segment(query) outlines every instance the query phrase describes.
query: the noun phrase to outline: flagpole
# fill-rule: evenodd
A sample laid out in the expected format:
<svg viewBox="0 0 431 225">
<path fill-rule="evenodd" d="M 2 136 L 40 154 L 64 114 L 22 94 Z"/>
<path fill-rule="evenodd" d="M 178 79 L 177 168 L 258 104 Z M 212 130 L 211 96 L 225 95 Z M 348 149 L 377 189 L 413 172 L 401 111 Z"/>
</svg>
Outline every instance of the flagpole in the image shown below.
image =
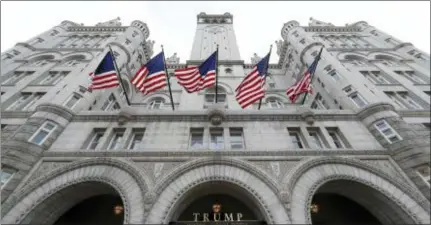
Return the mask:
<svg viewBox="0 0 431 225">
<path fill-rule="evenodd" d="M 115 55 L 114 55 L 110 45 L 108 45 L 110 53 L 112 57 L 114 64 L 115 69 L 117 73 L 117 76 L 124 92 L 125 94 L 127 104 L 130 106 L 131 104 L 129 100 L 127 91 L 126 90 L 123 82 L 121 78 L 120 73 L 118 69 L 118 67 L 115 59 Z"/>
<path fill-rule="evenodd" d="M 266 66 L 265 72 L 264 81 L 263 85 L 265 85 L 268 71 L 269 66 L 269 62 L 271 54 L 272 49 L 272 45 L 270 45 L 270 49 L 268 58 L 268 62 Z M 264 97 L 262 97 L 259 101 L 258 110 L 260 110 L 261 106 L 262 100 Z"/>
<path fill-rule="evenodd" d="M 216 76 L 215 91 L 215 103 L 218 103 L 218 50 L 219 46 L 217 43 L 216 52 L 216 72 L 215 70 Z"/>
<path fill-rule="evenodd" d="M 170 98 L 172 108 L 173 112 L 175 110 L 174 105 L 172 92 L 170 82 L 170 77 L 168 73 L 167 68 L 165 57 L 163 46 L 162 44 L 161 47 L 163 55 L 163 60 L 165 72 L 169 90 Z"/>
<path fill-rule="evenodd" d="M 314 69 L 311 75 L 310 76 L 310 85 L 309 83 L 310 87 L 312 84 L 312 80 L 314 77 L 315 72 L 317 68 L 318 63 L 320 60 L 321 54 L 323 50 L 323 45 L 322 47 L 316 58 L 317 58 L 318 61 L 317 61 Z M 301 106 L 302 104 L 303 106 L 305 102 L 308 94 L 308 92 L 305 93 Z"/>
</svg>

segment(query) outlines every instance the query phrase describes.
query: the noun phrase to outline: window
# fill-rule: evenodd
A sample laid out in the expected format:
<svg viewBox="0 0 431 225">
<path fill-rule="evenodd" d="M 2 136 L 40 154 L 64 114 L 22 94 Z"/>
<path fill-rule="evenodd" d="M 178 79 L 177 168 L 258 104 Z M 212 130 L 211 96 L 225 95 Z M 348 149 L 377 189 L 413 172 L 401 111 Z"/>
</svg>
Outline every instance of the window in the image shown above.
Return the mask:
<svg viewBox="0 0 431 225">
<path fill-rule="evenodd" d="M 3 82 L 2 81 L 2 85 L 14 85 L 21 80 L 27 76 L 33 75 L 34 71 L 25 71 L 27 72 L 21 71 L 15 71 L 12 76 L 7 79 Z"/>
<path fill-rule="evenodd" d="M 426 82 L 417 75 L 416 75 L 414 71 L 393 71 L 396 73 L 408 79 L 412 82 L 416 84 L 425 84 L 428 82 Z"/>
<path fill-rule="evenodd" d="M 229 129 L 230 135 L 230 143 L 231 149 L 244 149 L 244 144 L 243 129 L 241 128 L 231 128 Z"/>
<path fill-rule="evenodd" d="M 269 108 L 283 108 L 284 106 L 284 104 L 277 99 L 275 98 L 270 98 L 268 99 L 267 100 L 267 104 Z"/>
<path fill-rule="evenodd" d="M 300 42 L 301 44 L 305 44 L 305 39 L 301 39 Z"/>
<path fill-rule="evenodd" d="M 43 78 L 39 84 L 44 85 L 55 85 L 59 82 L 71 72 L 67 71 L 61 71 L 63 72 L 55 71 L 49 71 L 47 76 L 44 79 Z"/>
<path fill-rule="evenodd" d="M 150 109 L 159 109 L 163 108 L 165 101 L 164 99 L 160 97 L 157 97 L 155 98 L 149 103 L 147 108 Z"/>
<path fill-rule="evenodd" d="M 327 128 L 328 133 L 332 140 L 336 148 L 345 148 L 345 145 L 342 140 L 340 136 L 339 131 L 337 128 Z"/>
<path fill-rule="evenodd" d="M 204 129 L 202 128 L 191 128 L 190 133 L 190 147 L 194 149 L 199 149 L 204 147 L 203 142 L 204 133 Z"/>
<path fill-rule="evenodd" d="M 312 148 L 322 149 L 323 148 L 323 144 L 322 139 L 320 134 L 316 128 L 310 128 L 308 129 L 307 129 L 311 142 L 310 144 Z"/>
<path fill-rule="evenodd" d="M 32 97 L 29 102 L 28 101 L 26 105 L 25 103 L 25 106 L 21 109 L 24 110 L 30 109 L 30 107 L 31 107 L 47 93 L 36 93 L 32 95 Z"/>
<path fill-rule="evenodd" d="M 6 109 L 9 110 L 24 110 L 28 109 L 33 105 L 41 98 L 42 98 L 45 93 L 21 93 L 19 98 Z"/>
<path fill-rule="evenodd" d="M 351 94 L 349 97 L 357 106 L 361 108 L 362 107 L 366 106 L 367 104 L 367 103 L 359 93 L 353 93 L 355 94 Z"/>
<path fill-rule="evenodd" d="M 314 101 L 312 102 L 311 107 L 313 109 L 328 109 L 330 108 L 327 104 L 326 102 L 318 92 L 317 94 Z"/>
<path fill-rule="evenodd" d="M 399 92 L 397 93 L 401 98 L 407 105 L 410 109 L 422 109 L 422 107 L 409 96 L 407 92 Z"/>
<path fill-rule="evenodd" d="M 131 41 L 127 39 L 126 38 L 125 44 L 127 45 L 131 44 Z"/>
<path fill-rule="evenodd" d="M 384 92 L 394 103 L 402 109 L 407 109 L 407 105 L 406 107 L 405 105 L 399 98 L 396 93 L 392 92 Z"/>
<path fill-rule="evenodd" d="M 209 88 L 206 93 L 205 96 L 205 103 L 210 104 L 216 103 L 215 102 L 215 88 Z M 226 102 L 226 93 L 224 89 L 220 87 L 218 87 L 217 92 L 217 101 L 218 103 L 222 103 Z"/>
<path fill-rule="evenodd" d="M 54 36 L 58 34 L 59 32 L 57 30 L 53 30 L 50 35 L 50 36 Z"/>
<path fill-rule="evenodd" d="M 112 137 L 108 147 L 108 150 L 116 150 L 121 148 L 123 138 L 125 129 L 114 129 Z"/>
<path fill-rule="evenodd" d="M 146 129 L 134 128 L 132 131 L 132 136 L 130 140 L 130 142 L 128 146 L 128 149 L 133 150 L 137 150 L 139 146 L 142 142 L 145 130 Z"/>
<path fill-rule="evenodd" d="M 58 126 L 53 122 L 46 121 L 42 126 L 41 126 L 29 140 L 31 142 L 38 145 L 44 144 L 43 143 L 55 129 Z"/>
<path fill-rule="evenodd" d="M 330 73 L 329 71 L 329 74 L 336 82 L 340 80 L 341 79 L 339 74 L 334 70 L 333 69 Z"/>
<path fill-rule="evenodd" d="M 32 96 L 32 94 L 30 93 L 21 93 L 21 95 L 12 105 L 7 108 L 7 110 L 16 110 L 20 108 L 26 101 L 26 100 Z"/>
<path fill-rule="evenodd" d="M 119 110 L 121 108 L 119 104 L 116 100 L 115 96 L 112 93 L 108 98 L 104 104 L 101 109 L 104 111 L 110 111 Z"/>
<path fill-rule="evenodd" d="M 78 65 L 80 62 L 77 60 L 71 60 L 66 62 L 65 61 L 64 66 L 68 67 L 72 67 Z"/>
<path fill-rule="evenodd" d="M 216 150 L 220 149 L 224 149 L 224 143 L 223 128 L 210 128 L 210 149 L 216 149 Z"/>
<path fill-rule="evenodd" d="M 360 71 L 361 74 L 373 83 L 376 84 L 390 84 L 390 83 L 386 78 L 382 76 L 380 71 Z"/>
<path fill-rule="evenodd" d="M 73 93 L 71 97 L 69 98 L 65 104 L 66 107 L 72 109 L 73 109 L 82 97 L 82 96 L 76 93 Z"/>
<path fill-rule="evenodd" d="M 95 128 L 93 133 L 91 137 L 87 147 L 86 148 L 86 149 L 93 150 L 97 147 L 101 138 L 103 137 L 106 130 L 107 129 L 101 128 Z"/>
<path fill-rule="evenodd" d="M 430 166 L 427 164 L 423 164 L 425 165 L 418 166 L 416 169 L 416 170 L 421 178 L 429 185 L 431 184 L 430 181 Z"/>
<path fill-rule="evenodd" d="M 2 166 L 1 171 L 0 177 L 1 187 L 2 188 L 11 180 L 13 176 L 13 175 L 18 171 L 10 167 L 4 166 Z"/>
<path fill-rule="evenodd" d="M 292 143 L 294 147 L 294 148 L 301 149 L 302 149 L 304 145 L 303 144 L 301 140 L 300 133 L 300 132 L 299 128 L 288 128 L 289 135 Z"/>
<path fill-rule="evenodd" d="M 385 138 L 390 144 L 398 141 L 402 140 L 402 139 L 395 130 L 393 130 L 391 126 L 384 120 L 383 119 L 374 123 L 375 128 L 380 132 L 380 134 L 384 136 Z"/>
</svg>

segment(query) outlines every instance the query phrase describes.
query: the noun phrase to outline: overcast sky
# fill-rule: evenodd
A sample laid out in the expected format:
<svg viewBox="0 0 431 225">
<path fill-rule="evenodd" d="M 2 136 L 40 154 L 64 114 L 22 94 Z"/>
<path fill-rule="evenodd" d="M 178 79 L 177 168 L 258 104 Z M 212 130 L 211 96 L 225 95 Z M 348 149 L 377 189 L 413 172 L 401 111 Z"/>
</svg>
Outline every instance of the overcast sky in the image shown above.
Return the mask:
<svg viewBox="0 0 431 225">
<path fill-rule="evenodd" d="M 235 2 L 231 1 L 215 2 L 169 2 L 153 1 L 147 2 L 81 1 L 77 2 L 65 1 L 49 1 L 44 2 L 28 1 L 23 2 L 13 1 L 1 1 L 1 52 L 13 47 L 17 42 L 24 42 L 59 24 L 64 20 L 91 25 L 119 17 L 124 25 L 128 26 L 134 20 L 140 20 L 146 23 L 150 30 L 150 39 L 155 40 L 155 52 L 161 50 L 159 46 L 163 43 L 167 57 L 177 52 L 183 62 L 189 58 L 196 27 L 196 15 L 203 11 L 209 14 L 221 14 L 229 11 L 234 17 L 234 28 L 242 59 L 248 62 L 254 52 L 262 56 L 269 50 L 269 45 L 281 38 L 280 32 L 283 24 L 291 20 L 296 20 L 302 25 L 307 25 L 310 17 L 340 26 L 362 20 L 366 21 L 371 25 L 403 41 L 412 43 L 418 48 L 428 53 L 430 48 L 430 1 L 380 2 L 371 1 L 363 2 L 315 2 L 307 1 L 295 2 L 287 1 L 270 2 L 266 1 L 256 2 Z M 274 53 L 271 58 L 271 62 L 278 62 L 278 57 Z"/>
</svg>

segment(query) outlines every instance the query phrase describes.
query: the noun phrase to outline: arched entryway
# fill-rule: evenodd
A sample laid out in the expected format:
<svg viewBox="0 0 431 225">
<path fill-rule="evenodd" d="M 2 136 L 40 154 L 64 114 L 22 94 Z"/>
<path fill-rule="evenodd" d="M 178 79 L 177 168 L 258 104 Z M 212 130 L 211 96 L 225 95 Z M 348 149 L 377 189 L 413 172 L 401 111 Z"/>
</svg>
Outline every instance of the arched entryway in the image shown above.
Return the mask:
<svg viewBox="0 0 431 225">
<path fill-rule="evenodd" d="M 214 181 L 202 184 L 190 190 L 181 197 L 176 206 L 176 210 L 172 212 L 170 223 L 204 222 L 217 221 L 246 221 L 254 223 L 260 223 L 265 221 L 265 218 L 259 209 L 260 208 L 253 199 L 253 196 L 247 193 L 247 191 L 233 184 L 226 182 L 218 182 Z"/>
<path fill-rule="evenodd" d="M 206 198 L 208 201 L 205 206 L 202 204 L 202 211 L 212 210 L 212 205 L 223 196 L 230 201 L 235 202 L 229 210 L 242 210 L 249 211 L 250 218 L 270 224 L 289 224 L 290 221 L 285 208 L 279 196 L 279 189 L 270 178 L 257 168 L 241 160 L 235 159 L 220 159 L 209 158 L 195 160 L 185 164 L 161 180 L 154 189 L 154 200 L 150 211 L 146 220 L 146 224 L 166 224 L 182 218 L 182 213 L 187 211 L 189 206 L 192 207 L 194 203 Z M 226 203 L 222 203 L 222 208 L 226 209 Z"/>
<path fill-rule="evenodd" d="M 114 225 L 122 225 L 124 220 L 124 205 L 120 195 L 115 189 L 108 185 L 100 182 L 94 182 L 90 181 L 76 184 L 65 188 L 56 193 L 45 200 L 27 215 L 25 217 L 21 223 L 28 224 L 66 225 L 75 224 Z"/>
<path fill-rule="evenodd" d="M 380 225 L 385 224 L 382 222 L 388 222 L 383 213 L 379 213 L 376 203 L 378 201 L 381 207 L 387 207 L 383 204 L 389 200 L 380 199 L 385 202 L 374 199 L 379 194 L 371 189 L 356 182 L 352 181 L 339 180 L 337 181 L 331 181 L 325 184 L 314 194 L 310 208 L 311 220 L 313 225 L 332 225 L 343 224 L 360 225 L 364 224 L 371 225 Z M 372 195 L 373 199 L 369 199 Z M 380 196 L 381 199 L 384 196 Z"/>
<path fill-rule="evenodd" d="M 12 196 L 2 205 L 2 224 L 39 224 L 54 225 L 77 224 L 101 224 L 105 225 L 128 224 L 144 224 L 143 194 L 147 189 L 147 178 L 132 165 L 121 160 L 111 159 L 92 159 L 84 160 L 69 164 L 34 181 Z"/>
<path fill-rule="evenodd" d="M 426 210 L 427 201 L 419 201 L 419 199 L 425 199 L 419 193 L 397 181 L 376 170 L 353 160 L 347 159 L 320 159 L 307 162 L 297 168 L 296 172 L 302 171 L 288 181 L 290 184 L 292 208 L 291 207 L 292 222 L 298 224 L 365 224 L 427 224 L 430 220 L 429 211 Z"/>
</svg>

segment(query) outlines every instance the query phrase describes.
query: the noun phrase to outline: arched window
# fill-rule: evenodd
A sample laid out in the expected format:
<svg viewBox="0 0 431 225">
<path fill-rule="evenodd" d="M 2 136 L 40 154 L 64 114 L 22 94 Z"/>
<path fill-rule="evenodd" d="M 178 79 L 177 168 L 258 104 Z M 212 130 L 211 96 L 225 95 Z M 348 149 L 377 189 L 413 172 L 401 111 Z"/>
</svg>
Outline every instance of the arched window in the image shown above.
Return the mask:
<svg viewBox="0 0 431 225">
<path fill-rule="evenodd" d="M 282 103 L 279 99 L 275 98 L 268 98 L 266 101 L 267 104 L 269 108 L 284 108 L 284 103 Z"/>
<path fill-rule="evenodd" d="M 153 98 L 149 103 L 147 107 L 149 109 L 161 109 L 163 106 L 165 102 L 165 100 L 164 99 L 160 97 L 155 97 L 157 98 Z"/>
<path fill-rule="evenodd" d="M 205 96 L 205 103 L 215 103 L 216 90 L 214 87 L 212 88 L 207 89 Z M 218 103 L 222 103 L 226 102 L 226 92 L 224 88 L 220 87 L 218 87 L 217 90 L 217 101 Z"/>
</svg>

